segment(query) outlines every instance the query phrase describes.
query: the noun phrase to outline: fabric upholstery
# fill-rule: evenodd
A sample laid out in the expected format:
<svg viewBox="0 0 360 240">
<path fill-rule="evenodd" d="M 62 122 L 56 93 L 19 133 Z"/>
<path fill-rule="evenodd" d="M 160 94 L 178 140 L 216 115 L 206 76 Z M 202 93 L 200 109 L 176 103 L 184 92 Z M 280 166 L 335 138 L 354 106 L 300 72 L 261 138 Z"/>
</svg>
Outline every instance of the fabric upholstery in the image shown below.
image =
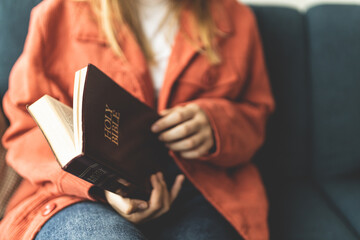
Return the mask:
<svg viewBox="0 0 360 240">
<path fill-rule="evenodd" d="M 23 48 L 24 43 L 27 32 L 29 20 L 30 12 L 33 6 L 34 6 L 42 0 L 0 0 L 0 31 L 2 34 L 0 38 L 0 94 L 2 97 L 7 89 L 8 83 L 8 77 L 11 69 L 16 60 L 19 56 Z"/>
<path fill-rule="evenodd" d="M 360 27 L 360 6 L 353 6 L 323 5 L 311 9 L 307 12 L 309 35 L 309 54 L 312 86 L 313 112 L 313 175 L 317 178 L 324 193 L 328 198 L 333 208 L 359 239 L 360 235 L 360 152 L 360 75 Z"/>
<path fill-rule="evenodd" d="M 360 198 L 360 178 L 355 176 L 349 176 L 345 177 L 339 177 L 331 180 L 323 181 L 320 185 L 323 189 L 324 193 L 330 198 L 331 203 L 338 213 L 349 226 L 359 240 L 360 238 L 360 206 L 359 202 Z"/>
<path fill-rule="evenodd" d="M 20 182 L 21 179 L 14 170 L 6 165 L 5 161 L 5 157 L 6 151 L 2 145 L 1 143 L 0 145 L 0 219 L 1 219 L 4 213 L 7 204 L 11 196 L 16 188 Z M 2 112 L 2 110 L 0 107 L 0 136 L 2 136 L 4 132 L 7 127 L 8 126 L 5 118 Z"/>
<path fill-rule="evenodd" d="M 294 9 L 275 7 L 264 7 L 254 6 L 253 9 L 256 15 L 263 42 L 266 60 L 273 91 L 276 103 L 276 113 L 271 117 L 268 127 L 268 134 L 266 143 L 259 157 L 260 161 L 259 166 L 266 178 L 269 174 L 269 180 L 277 176 L 300 177 L 308 176 L 310 168 L 311 143 L 310 141 L 310 105 L 309 90 L 310 82 L 308 76 L 307 64 L 305 20 L 303 14 Z"/>
<path fill-rule="evenodd" d="M 270 202 L 270 211 L 269 218 L 271 239 L 359 239 L 360 215 L 357 206 L 360 200 L 360 110 L 360 67 L 360 29 L 356 23 L 360 23 L 360 6 L 322 5 L 311 9 L 306 13 L 300 13 L 295 10 L 286 8 L 254 6 L 263 42 L 268 68 L 277 106 L 276 113 L 269 121 L 267 140 L 256 160 L 263 174 Z"/>
<path fill-rule="evenodd" d="M 358 239 L 346 222 L 334 211 L 333 206 L 329 203 L 327 198 L 319 191 L 317 186 L 314 182 L 302 180 L 296 180 L 292 181 L 289 181 L 277 190 L 277 200 L 272 202 L 271 212 L 272 217 L 270 223 L 271 234 L 271 239 L 278 240 L 282 239 L 285 240 L 337 240 L 341 239 L 352 240 Z"/>
<path fill-rule="evenodd" d="M 313 107 L 313 175 L 318 178 L 348 174 L 360 171 L 360 66 L 360 6 L 323 5 L 310 9 L 307 14 L 309 37 L 309 56 L 311 75 Z"/>
</svg>

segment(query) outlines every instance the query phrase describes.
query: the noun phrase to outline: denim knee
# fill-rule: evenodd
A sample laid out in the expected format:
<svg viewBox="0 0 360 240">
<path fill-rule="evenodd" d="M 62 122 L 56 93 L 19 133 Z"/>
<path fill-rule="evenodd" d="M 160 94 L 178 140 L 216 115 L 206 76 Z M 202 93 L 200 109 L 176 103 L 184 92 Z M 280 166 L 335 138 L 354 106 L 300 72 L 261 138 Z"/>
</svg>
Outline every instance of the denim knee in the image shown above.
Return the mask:
<svg viewBox="0 0 360 240">
<path fill-rule="evenodd" d="M 37 240 L 50 239 L 61 240 L 63 239 L 70 240 L 74 239 L 79 240 L 105 239 L 110 240 L 142 240 L 146 239 L 139 229 L 137 229 L 135 225 L 126 220 L 117 213 L 109 206 L 95 202 L 80 202 L 82 203 L 77 203 L 66 208 L 53 216 L 42 228 L 35 239 Z"/>
</svg>

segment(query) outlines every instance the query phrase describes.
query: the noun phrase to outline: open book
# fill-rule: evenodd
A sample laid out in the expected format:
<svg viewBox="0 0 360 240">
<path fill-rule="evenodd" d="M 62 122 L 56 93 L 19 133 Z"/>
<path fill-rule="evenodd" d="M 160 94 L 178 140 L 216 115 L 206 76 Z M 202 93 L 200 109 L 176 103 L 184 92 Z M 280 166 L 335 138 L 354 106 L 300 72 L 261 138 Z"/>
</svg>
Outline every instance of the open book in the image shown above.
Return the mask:
<svg viewBox="0 0 360 240">
<path fill-rule="evenodd" d="M 155 111 L 129 93 L 93 65 L 89 64 L 88 66 L 76 72 L 74 86 L 73 109 L 52 97 L 45 95 L 27 108 L 30 113 L 43 133 L 60 165 L 64 170 L 100 187 L 126 197 L 148 200 L 151 192 L 150 175 L 160 170 L 170 158 L 166 147 L 158 140 L 156 135 L 151 132 L 150 127 L 160 117 Z"/>
</svg>

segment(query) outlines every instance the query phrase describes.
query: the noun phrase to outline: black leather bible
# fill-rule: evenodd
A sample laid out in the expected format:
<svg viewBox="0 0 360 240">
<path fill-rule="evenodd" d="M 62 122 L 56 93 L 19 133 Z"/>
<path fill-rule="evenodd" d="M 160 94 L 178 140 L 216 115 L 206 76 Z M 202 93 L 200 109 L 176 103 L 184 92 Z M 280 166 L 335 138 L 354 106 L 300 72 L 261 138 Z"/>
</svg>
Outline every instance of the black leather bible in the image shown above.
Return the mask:
<svg viewBox="0 0 360 240">
<path fill-rule="evenodd" d="M 64 170 L 97 186 L 121 195 L 125 197 L 148 200 L 152 189 L 150 181 L 150 175 L 160 170 L 170 158 L 167 149 L 150 130 L 151 125 L 160 117 L 155 110 L 140 101 L 124 89 L 93 65 L 89 64 L 88 66 L 76 72 L 75 76 L 73 109 L 70 107 L 51 97 L 46 95 L 28 107 L 28 110 L 42 131 L 59 163 Z"/>
</svg>

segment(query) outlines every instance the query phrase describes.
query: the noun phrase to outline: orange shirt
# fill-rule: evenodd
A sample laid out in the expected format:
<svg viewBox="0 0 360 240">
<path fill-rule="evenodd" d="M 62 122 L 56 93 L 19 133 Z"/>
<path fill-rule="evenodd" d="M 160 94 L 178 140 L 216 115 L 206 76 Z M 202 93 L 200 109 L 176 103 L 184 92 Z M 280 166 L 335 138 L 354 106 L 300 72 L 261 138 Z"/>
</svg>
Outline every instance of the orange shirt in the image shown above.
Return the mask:
<svg viewBox="0 0 360 240">
<path fill-rule="evenodd" d="M 245 239 L 268 239 L 267 212 L 267 201 L 264 188 L 257 169 L 250 161 L 253 155 L 264 141 L 266 119 L 273 110 L 274 104 L 264 62 L 261 43 L 254 15 L 247 7 L 238 3 L 234 0 L 221 0 L 222 8 L 216 8 L 213 15 L 217 27 L 223 34 L 215 39 L 223 61 L 219 66 L 211 66 L 205 57 L 198 52 L 192 41 L 196 41 L 193 21 L 188 12 L 184 11 L 181 16 L 179 33 L 177 34 L 158 102 L 158 111 L 180 104 L 195 102 L 207 113 L 213 129 L 217 147 L 215 153 L 196 160 L 185 160 L 173 156 L 177 164 L 187 177 L 212 205 L 224 216 Z M 32 11 L 29 31 L 23 52 L 11 72 L 8 92 L 4 97 L 3 108 L 11 123 L 3 138 L 3 145 L 8 148 L 7 161 L 25 179 L 11 201 L 4 219 L 0 222 L 0 239 L 32 239 L 41 227 L 51 216 L 65 207 L 76 202 L 86 200 L 95 200 L 89 195 L 90 184 L 61 170 L 41 132 L 26 110 L 26 105 L 32 103 L 45 94 L 51 95 L 68 105 L 72 104 L 74 72 L 92 62 L 119 84 L 148 105 L 154 106 L 154 93 L 146 61 L 133 35 L 125 25 L 117 37 L 128 61 L 118 58 L 108 46 L 105 39 L 100 33 L 91 11 L 87 3 L 68 0 L 48 0 L 43 2 Z"/>
</svg>

